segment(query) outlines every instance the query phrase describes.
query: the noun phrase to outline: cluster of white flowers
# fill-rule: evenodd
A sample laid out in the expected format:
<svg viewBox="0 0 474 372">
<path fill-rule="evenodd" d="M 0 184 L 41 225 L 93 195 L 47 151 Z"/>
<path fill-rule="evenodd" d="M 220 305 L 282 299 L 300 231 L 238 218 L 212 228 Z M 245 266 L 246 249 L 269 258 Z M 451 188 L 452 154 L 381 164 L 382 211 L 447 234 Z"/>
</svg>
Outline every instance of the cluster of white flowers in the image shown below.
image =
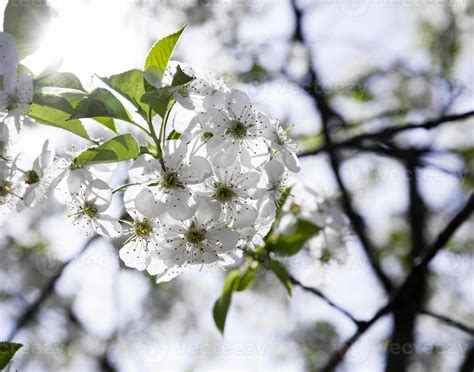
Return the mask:
<svg viewBox="0 0 474 372">
<path fill-rule="evenodd" d="M 30 162 L 25 154 L 16 152 L 15 145 L 19 140 L 25 115 L 29 111 L 33 98 L 33 81 L 27 73 L 18 76 L 19 65 L 18 67 L 19 58 L 14 38 L 9 33 L 0 32 L 0 72 L 3 87 L 0 91 L 0 223 L 4 220 L 7 215 L 15 210 L 20 211 L 26 207 L 35 207 L 48 196 L 49 191 L 53 188 L 61 172 L 61 168 L 54 154 L 54 150 L 48 141 L 45 142 L 41 153 L 34 161 Z"/>
<path fill-rule="evenodd" d="M 165 141 L 162 160 L 148 155 L 141 155 L 129 169 L 130 186 L 124 194 L 125 207 L 132 220 L 122 232 L 129 237 L 119 254 L 127 266 L 147 271 L 161 281 L 169 280 L 186 268 L 231 262 L 237 247 L 247 245 L 268 231 L 275 216 L 277 203 L 285 186 L 287 171 L 297 172 L 299 167 L 294 144 L 274 119 L 270 119 L 254 107 L 246 94 L 241 91 L 230 89 L 208 71 L 198 75 L 193 68 L 186 66 L 183 70 L 195 79 L 175 92 L 175 111 L 186 110 L 188 119 L 180 139 Z"/>
<path fill-rule="evenodd" d="M 178 139 L 164 140 L 158 155 L 141 154 L 129 167 L 129 182 L 121 188 L 128 217 L 114 218 L 108 213 L 114 193 L 109 182 L 114 169 L 110 164 L 76 166 L 73 160 L 56 157 L 49 141 L 45 142 L 42 152 L 31 165 L 25 165 L 21 155 L 12 156 L 10 148 L 12 127 L 19 134 L 24 114 L 28 112 L 33 96 L 32 81 L 28 76 L 16 77 L 18 58 L 14 45 L 8 35 L 3 33 L 0 39 L 0 57 L 7 61 L 0 72 L 4 77 L 4 86 L 0 96 L 0 111 L 3 121 L 0 125 L 2 157 L 0 161 L 0 203 L 2 217 L 14 210 L 36 206 L 53 191 L 57 199 L 69 207 L 69 216 L 74 224 L 87 234 L 97 233 L 112 238 L 125 237 L 119 256 L 127 266 L 157 275 L 157 281 L 169 280 L 187 268 L 197 268 L 231 262 L 238 248 L 251 244 L 268 232 L 276 214 L 277 204 L 287 183 L 288 172 L 299 172 L 296 146 L 278 122 L 258 111 L 244 92 L 230 88 L 208 71 L 200 73 L 188 65 L 182 69 L 194 79 L 177 90 L 174 96 L 176 103 L 172 109 L 174 117 L 186 117 Z M 163 81 L 171 80 L 176 65 L 170 64 Z M 164 133 L 164 138 L 178 126 L 178 121 L 170 120 L 169 127 Z M 144 74 L 149 84 L 160 85 L 152 74 Z M 11 117 L 14 125 L 7 124 Z"/>
</svg>

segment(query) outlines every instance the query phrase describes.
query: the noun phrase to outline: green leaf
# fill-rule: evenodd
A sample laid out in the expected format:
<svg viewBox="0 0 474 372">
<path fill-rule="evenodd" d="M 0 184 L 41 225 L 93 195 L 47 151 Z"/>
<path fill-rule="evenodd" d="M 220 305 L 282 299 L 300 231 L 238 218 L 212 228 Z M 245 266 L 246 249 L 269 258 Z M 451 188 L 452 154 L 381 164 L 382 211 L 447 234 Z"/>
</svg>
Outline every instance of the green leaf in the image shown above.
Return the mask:
<svg viewBox="0 0 474 372">
<path fill-rule="evenodd" d="M 108 128 L 118 134 L 118 131 L 115 125 L 114 120 L 113 118 L 103 117 L 95 117 L 94 120 Z"/>
<path fill-rule="evenodd" d="M 39 77 L 35 82 L 35 86 L 48 87 L 55 87 L 71 89 L 81 91 L 85 91 L 78 77 L 72 73 L 66 72 L 52 72 Z"/>
<path fill-rule="evenodd" d="M 71 119 L 87 118 L 113 118 L 133 123 L 133 121 L 126 109 L 122 104 L 112 93 L 105 89 L 101 88 L 97 88 L 88 96 L 79 102 L 72 116 L 71 114 Z M 116 132 L 115 126 L 109 128 Z"/>
<path fill-rule="evenodd" d="M 46 106 L 35 103 L 33 103 L 29 112 L 28 116 L 42 124 L 48 125 L 64 129 L 84 138 L 90 139 L 89 135 L 82 124 L 79 120 L 69 120 L 70 115 L 56 108 Z"/>
<path fill-rule="evenodd" d="M 239 74 L 239 80 L 245 83 L 262 83 L 268 81 L 270 77 L 270 75 L 262 65 L 257 62 L 259 61 L 254 61 L 250 69 L 247 71 L 243 73 Z"/>
<path fill-rule="evenodd" d="M 138 158 L 140 150 L 138 143 L 134 136 L 128 133 L 126 134 L 120 135 L 109 140 L 98 146 L 87 149 L 74 159 L 73 164 L 77 167 L 81 167 L 88 164 L 107 163 L 123 161 Z"/>
<path fill-rule="evenodd" d="M 18 51 L 21 59 L 31 54 L 37 50 L 44 32 L 48 25 L 51 18 L 51 10 L 47 4 L 46 0 L 24 1 L 10 0 L 5 9 L 4 18 L 3 31 L 11 34 L 15 37 Z"/>
<path fill-rule="evenodd" d="M 240 278 L 240 273 L 237 271 L 233 271 L 228 274 L 220 297 L 215 303 L 213 309 L 213 315 L 215 323 L 220 332 L 223 334 L 227 315 L 231 302 L 232 297 L 232 293 L 238 285 Z"/>
<path fill-rule="evenodd" d="M 292 294 L 292 284 L 287 270 L 285 266 L 280 262 L 276 260 L 270 259 L 269 263 L 268 261 L 268 266 L 273 272 L 284 286 L 286 289 L 290 297 Z"/>
<path fill-rule="evenodd" d="M 13 357 L 16 352 L 23 346 L 22 344 L 7 342 L 0 342 L 0 370 L 5 368 L 9 363 Z"/>
<path fill-rule="evenodd" d="M 144 73 L 140 70 L 136 69 L 108 77 L 99 77 L 103 82 L 120 94 L 134 105 L 142 116 L 147 119 L 146 115 L 147 107 L 141 102 L 141 98 L 145 93 L 143 79 L 144 81 Z"/>
<path fill-rule="evenodd" d="M 173 129 L 170 133 L 167 138 L 167 140 L 177 140 L 181 138 L 182 134 L 178 132 Z"/>
<path fill-rule="evenodd" d="M 178 64 L 176 72 L 173 78 L 172 85 L 164 87 L 158 89 L 153 87 L 142 96 L 141 101 L 147 104 L 163 119 L 173 103 L 173 99 L 172 98 L 175 92 L 179 90 L 182 86 L 193 80 L 193 77 L 186 75 Z"/>
<path fill-rule="evenodd" d="M 227 315 L 231 302 L 232 296 L 232 292 L 236 291 L 240 292 L 252 288 L 255 283 L 257 272 L 257 268 L 249 267 L 243 272 L 236 270 L 229 273 L 226 279 L 220 298 L 215 303 L 213 309 L 213 315 L 215 323 L 220 332 L 224 332 L 225 323 Z"/>
<path fill-rule="evenodd" d="M 164 88 L 156 89 L 154 88 L 143 95 L 141 102 L 145 103 L 151 107 L 162 119 L 165 117 L 168 110 L 171 105 L 170 104 L 173 95 L 177 89 L 176 87 L 166 87 Z"/>
<path fill-rule="evenodd" d="M 64 98 L 56 95 L 52 95 L 35 92 L 33 99 L 33 102 L 41 106 L 45 106 L 53 108 L 64 112 L 69 114 L 69 115 L 73 113 L 74 109 L 70 103 Z"/>
<path fill-rule="evenodd" d="M 144 70 L 147 71 L 151 67 L 155 68 L 153 70 L 157 72 L 160 79 L 161 80 L 163 76 L 166 69 L 168 63 L 172 55 L 176 45 L 180 37 L 187 25 L 184 25 L 180 30 L 172 34 L 165 37 L 154 44 L 149 52 L 145 63 Z"/>
<path fill-rule="evenodd" d="M 174 86 L 179 87 L 183 85 L 188 83 L 194 79 L 193 77 L 188 75 L 182 70 L 180 65 L 178 65 L 176 69 L 176 71 L 173 77 L 171 86 Z"/>
<path fill-rule="evenodd" d="M 270 251 L 283 256 L 291 256 L 296 254 L 303 248 L 307 241 L 320 231 L 320 227 L 306 220 L 298 219 L 294 227 L 294 231 L 289 235 L 284 235 L 282 234 L 274 238 L 267 239 L 267 249 Z"/>
<path fill-rule="evenodd" d="M 248 289 L 252 288 L 255 283 L 257 272 L 258 271 L 252 268 L 248 268 L 247 270 L 240 274 L 240 276 L 237 284 L 234 290 L 239 292 Z"/>
</svg>

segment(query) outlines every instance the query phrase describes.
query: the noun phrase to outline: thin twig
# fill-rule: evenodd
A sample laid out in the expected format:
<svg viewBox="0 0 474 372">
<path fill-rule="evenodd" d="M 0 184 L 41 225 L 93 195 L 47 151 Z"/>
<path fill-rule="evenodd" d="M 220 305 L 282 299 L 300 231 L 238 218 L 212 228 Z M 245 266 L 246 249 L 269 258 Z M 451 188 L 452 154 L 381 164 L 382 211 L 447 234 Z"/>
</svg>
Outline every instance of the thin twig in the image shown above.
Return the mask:
<svg viewBox="0 0 474 372">
<path fill-rule="evenodd" d="M 289 277 L 292 283 L 293 284 L 303 289 L 304 290 L 313 294 L 320 298 L 330 306 L 335 309 L 339 312 L 344 315 L 353 322 L 356 326 L 360 326 L 365 321 L 361 321 L 355 318 L 351 313 L 340 306 L 336 304 L 323 293 L 319 290 L 313 287 L 306 286 L 294 277 L 290 275 Z"/>
<path fill-rule="evenodd" d="M 439 314 L 427 309 L 424 309 L 420 311 L 421 314 L 434 318 L 450 326 L 458 329 L 473 336 L 474 336 L 474 328 L 471 327 L 449 317 Z"/>
</svg>

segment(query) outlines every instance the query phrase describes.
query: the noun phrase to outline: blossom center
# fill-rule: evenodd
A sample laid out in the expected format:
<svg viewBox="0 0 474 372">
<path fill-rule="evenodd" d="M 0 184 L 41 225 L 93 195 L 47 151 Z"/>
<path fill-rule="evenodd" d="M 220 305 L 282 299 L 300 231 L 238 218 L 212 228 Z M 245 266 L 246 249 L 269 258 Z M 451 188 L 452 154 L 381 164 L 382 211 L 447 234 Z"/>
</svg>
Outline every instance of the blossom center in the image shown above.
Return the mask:
<svg viewBox="0 0 474 372">
<path fill-rule="evenodd" d="M 21 102 L 20 101 L 16 94 L 9 94 L 6 101 L 7 109 L 8 112 L 12 112 L 16 110 Z"/>
<path fill-rule="evenodd" d="M 212 136 L 213 138 L 213 134 L 211 132 L 207 132 L 203 131 L 200 134 L 200 139 L 204 142 L 208 141 Z"/>
<path fill-rule="evenodd" d="M 220 202 L 228 202 L 233 200 L 237 195 L 232 186 L 220 183 L 221 182 L 216 182 L 214 185 L 215 189 L 214 196 L 213 194 L 214 199 L 215 199 Z"/>
<path fill-rule="evenodd" d="M 197 227 L 194 222 L 193 222 L 190 227 L 186 234 L 186 238 L 189 243 L 194 244 L 198 244 L 202 242 L 205 238 L 205 231 Z"/>
<path fill-rule="evenodd" d="M 10 182 L 6 181 L 5 181 L 1 183 L 0 184 L 0 197 L 4 197 L 8 195 L 12 192 L 12 185 Z"/>
<path fill-rule="evenodd" d="M 286 135 L 283 133 L 279 133 L 277 136 L 276 143 L 281 146 L 285 145 L 286 139 Z"/>
<path fill-rule="evenodd" d="M 184 85 L 178 89 L 178 93 L 183 97 L 188 97 L 189 95 L 189 93 L 188 86 Z"/>
<path fill-rule="evenodd" d="M 93 204 L 89 202 L 85 202 L 82 211 L 82 213 L 86 216 L 90 218 L 93 218 L 97 216 L 98 212 L 98 211 L 97 207 Z"/>
<path fill-rule="evenodd" d="M 332 255 L 329 249 L 324 249 L 321 253 L 321 255 L 319 259 L 323 264 L 326 264 L 330 262 L 332 258 Z"/>
<path fill-rule="evenodd" d="M 230 127 L 227 129 L 227 133 L 232 137 L 236 139 L 241 140 L 246 137 L 248 129 L 246 125 L 240 121 L 234 119 L 231 123 Z"/>
<path fill-rule="evenodd" d="M 164 188 L 166 192 L 170 192 L 173 188 L 179 187 L 180 184 L 179 181 L 178 175 L 174 172 L 169 172 L 164 175 L 161 181 L 161 186 Z"/>
<path fill-rule="evenodd" d="M 26 177 L 26 183 L 32 185 L 30 184 L 34 184 L 38 182 L 39 182 L 39 177 L 37 173 L 33 170 L 31 170 L 27 172 Z"/>
<path fill-rule="evenodd" d="M 153 230 L 153 228 L 150 223 L 148 219 L 144 218 L 143 221 L 136 221 L 134 222 L 135 228 L 135 232 L 137 236 L 142 238 L 147 237 L 150 235 Z"/>
</svg>

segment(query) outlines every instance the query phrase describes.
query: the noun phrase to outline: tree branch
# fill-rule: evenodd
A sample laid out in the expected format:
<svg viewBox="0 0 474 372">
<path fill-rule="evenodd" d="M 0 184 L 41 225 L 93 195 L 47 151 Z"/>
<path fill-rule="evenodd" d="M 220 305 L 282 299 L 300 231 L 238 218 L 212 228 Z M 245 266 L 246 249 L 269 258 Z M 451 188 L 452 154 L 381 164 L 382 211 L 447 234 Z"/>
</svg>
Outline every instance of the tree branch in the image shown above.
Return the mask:
<svg viewBox="0 0 474 372">
<path fill-rule="evenodd" d="M 319 290 L 313 287 L 309 287 L 304 285 L 299 281 L 291 275 L 289 277 L 292 283 L 293 284 L 301 288 L 306 291 L 311 293 L 315 295 L 321 299 L 325 302 L 331 307 L 335 309 L 339 312 L 344 315 L 353 322 L 357 327 L 366 322 L 357 319 L 348 311 L 336 304 L 323 293 Z"/>
<path fill-rule="evenodd" d="M 396 307 L 393 312 L 393 316 L 394 322 L 391 339 L 387 348 L 387 355 L 386 372 L 402 372 L 407 370 L 409 364 L 410 354 L 403 351 L 405 345 L 410 347 L 410 351 L 414 341 L 414 334 L 416 318 L 422 307 L 424 300 L 426 289 L 426 272 L 420 272 L 413 284 L 404 292 L 400 296 L 398 301 L 400 306 Z M 411 242 L 411 246 L 409 256 L 412 263 L 425 249 L 425 234 L 427 214 L 427 210 L 419 191 L 417 166 L 418 160 L 418 154 L 415 150 L 412 156 L 408 151 L 406 163 L 406 170 L 408 177 L 408 185 L 410 201 L 408 211 L 408 219 L 410 228 Z M 397 352 L 393 352 L 396 345 Z"/>
<path fill-rule="evenodd" d="M 434 318 L 450 326 L 458 329 L 473 336 L 474 336 L 474 328 L 468 326 L 458 321 L 451 318 L 434 312 L 427 309 L 424 309 L 420 311 L 421 314 Z"/>
<path fill-rule="evenodd" d="M 347 340 L 343 344 L 332 356 L 326 365 L 322 370 L 324 372 L 329 372 L 334 370 L 344 358 L 347 352 L 354 343 L 374 324 L 382 317 L 396 308 L 399 304 L 400 298 L 403 298 L 404 293 L 411 287 L 418 277 L 419 273 L 424 271 L 430 262 L 445 245 L 457 230 L 467 219 L 474 210 L 474 194 L 471 194 L 463 208 L 461 209 L 438 236 L 421 258 L 417 259 L 415 265 L 397 291 L 392 296 L 388 303 L 378 310 L 374 316 L 367 322 L 361 325 L 355 333 Z"/>
<path fill-rule="evenodd" d="M 335 142 L 330 145 L 327 143 L 317 150 L 301 153 L 297 156 L 302 157 L 315 155 L 320 153 L 338 149 L 356 147 L 366 140 L 379 141 L 390 138 L 394 135 L 408 130 L 419 129 L 424 129 L 429 130 L 449 122 L 454 122 L 464 120 L 473 116 L 474 116 L 474 111 L 469 111 L 464 113 L 458 114 L 447 115 L 434 119 L 429 120 L 422 123 L 409 123 L 399 126 L 393 126 L 374 132 L 357 135 L 343 141 Z"/>
<path fill-rule="evenodd" d="M 53 276 L 42 290 L 40 294 L 37 298 L 19 317 L 17 321 L 15 326 L 10 333 L 7 339 L 8 341 L 12 341 L 19 331 L 32 320 L 35 318 L 40 309 L 43 304 L 47 299 L 53 292 L 56 284 L 62 275 L 66 267 L 84 253 L 99 236 L 95 235 L 87 241 L 78 253 L 74 257 L 67 261 L 62 264 L 57 273 Z"/>
<path fill-rule="evenodd" d="M 474 364 L 474 341 L 471 340 L 471 343 L 469 348 L 466 352 L 464 359 L 461 366 L 460 367 L 459 372 L 472 372 L 472 367 Z"/>
<path fill-rule="evenodd" d="M 386 291 L 390 293 L 393 288 L 391 281 L 382 270 L 374 255 L 374 249 L 371 242 L 368 237 L 363 219 L 355 210 L 352 205 L 351 197 L 348 190 L 347 190 L 340 174 L 340 161 L 337 154 L 333 151 L 329 149 L 330 162 L 342 196 L 342 205 L 361 243 L 372 269 Z M 332 150 L 332 140 L 330 131 L 330 127 L 338 125 L 345 125 L 344 118 L 330 106 L 327 100 L 321 83 L 316 70 L 313 66 L 313 62 L 310 57 L 310 66 L 309 70 L 310 82 L 308 92 L 321 115 L 323 124 L 323 129 L 326 143 Z M 294 0 L 292 0 L 292 5 L 296 21 L 294 39 L 307 46 L 302 32 L 302 14 Z M 309 54 L 311 54 L 309 48 L 307 47 Z"/>
</svg>

